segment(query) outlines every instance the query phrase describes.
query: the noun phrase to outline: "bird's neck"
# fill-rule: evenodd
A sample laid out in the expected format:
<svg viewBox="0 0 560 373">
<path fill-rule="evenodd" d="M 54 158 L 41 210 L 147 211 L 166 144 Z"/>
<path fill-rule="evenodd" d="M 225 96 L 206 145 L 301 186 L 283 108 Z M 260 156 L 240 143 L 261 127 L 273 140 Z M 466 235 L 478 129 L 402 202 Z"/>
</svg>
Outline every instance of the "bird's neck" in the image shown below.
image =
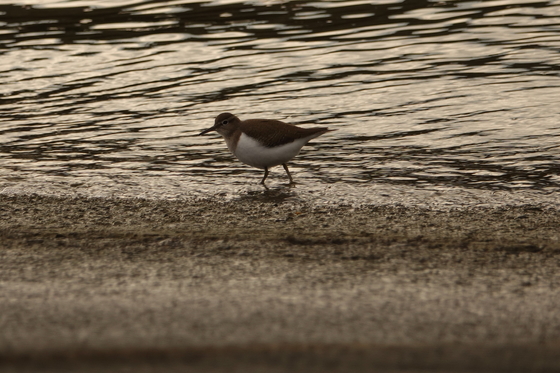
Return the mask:
<svg viewBox="0 0 560 373">
<path fill-rule="evenodd" d="M 234 153 L 237 147 L 238 142 L 242 132 L 239 128 L 234 128 L 236 129 L 225 131 L 219 131 L 219 132 L 224 138 L 226 142 L 228 149 L 233 153 Z"/>
</svg>

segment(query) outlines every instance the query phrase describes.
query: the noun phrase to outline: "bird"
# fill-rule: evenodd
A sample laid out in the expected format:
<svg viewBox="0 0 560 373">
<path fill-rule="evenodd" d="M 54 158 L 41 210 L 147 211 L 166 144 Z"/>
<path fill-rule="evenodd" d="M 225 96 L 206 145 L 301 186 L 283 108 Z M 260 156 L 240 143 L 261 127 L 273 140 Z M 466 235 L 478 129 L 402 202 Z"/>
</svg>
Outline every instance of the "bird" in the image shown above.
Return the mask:
<svg viewBox="0 0 560 373">
<path fill-rule="evenodd" d="M 203 135 L 210 132 L 215 131 L 224 138 L 228 148 L 236 157 L 240 161 L 251 166 L 264 170 L 264 175 L 260 183 L 266 187 L 265 181 L 269 173 L 269 168 L 278 165 L 282 165 L 288 176 L 290 186 L 295 185 L 286 163 L 294 158 L 307 143 L 312 139 L 334 130 L 326 127 L 303 128 L 277 120 L 267 119 L 254 119 L 240 120 L 236 115 L 226 112 L 219 114 L 216 118 L 213 126 L 202 131 L 198 135 Z"/>
</svg>

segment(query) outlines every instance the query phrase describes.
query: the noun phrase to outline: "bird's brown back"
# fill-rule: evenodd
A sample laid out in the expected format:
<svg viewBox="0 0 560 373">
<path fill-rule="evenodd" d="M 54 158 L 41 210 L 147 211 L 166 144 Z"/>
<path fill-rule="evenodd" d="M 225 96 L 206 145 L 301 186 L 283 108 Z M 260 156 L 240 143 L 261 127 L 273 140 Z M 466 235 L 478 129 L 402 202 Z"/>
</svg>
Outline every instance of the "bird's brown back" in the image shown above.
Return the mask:
<svg viewBox="0 0 560 373">
<path fill-rule="evenodd" d="M 273 147 L 282 145 L 293 142 L 295 140 L 308 137 L 313 138 L 321 135 L 331 130 L 326 127 L 304 128 L 276 120 L 260 119 L 248 119 L 240 123 L 240 129 L 249 136 L 255 138 L 265 146 L 268 147 Z"/>
</svg>

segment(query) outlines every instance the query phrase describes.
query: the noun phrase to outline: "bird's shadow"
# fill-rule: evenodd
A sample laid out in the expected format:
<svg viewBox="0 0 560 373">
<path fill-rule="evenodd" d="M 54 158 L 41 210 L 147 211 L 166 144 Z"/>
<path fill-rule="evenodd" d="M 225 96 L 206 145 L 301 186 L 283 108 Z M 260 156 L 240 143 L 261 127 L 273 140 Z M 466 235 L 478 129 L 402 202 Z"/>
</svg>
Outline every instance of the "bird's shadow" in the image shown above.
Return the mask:
<svg viewBox="0 0 560 373">
<path fill-rule="evenodd" d="M 293 186 L 285 185 L 274 187 L 263 187 L 259 190 L 249 190 L 245 193 L 238 196 L 236 199 L 240 201 L 253 202 L 277 203 L 281 203 L 291 198 L 292 199 L 298 196 L 297 192 Z"/>
</svg>

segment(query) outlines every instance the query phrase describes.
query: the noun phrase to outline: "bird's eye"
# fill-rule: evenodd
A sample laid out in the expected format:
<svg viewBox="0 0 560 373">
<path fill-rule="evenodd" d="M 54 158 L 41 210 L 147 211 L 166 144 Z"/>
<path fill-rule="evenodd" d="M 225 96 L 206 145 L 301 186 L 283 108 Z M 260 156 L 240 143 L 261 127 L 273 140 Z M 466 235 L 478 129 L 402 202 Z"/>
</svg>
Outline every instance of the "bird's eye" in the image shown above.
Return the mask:
<svg viewBox="0 0 560 373">
<path fill-rule="evenodd" d="M 228 120 L 224 120 L 220 123 L 223 125 L 224 125 L 228 124 Z"/>
</svg>

